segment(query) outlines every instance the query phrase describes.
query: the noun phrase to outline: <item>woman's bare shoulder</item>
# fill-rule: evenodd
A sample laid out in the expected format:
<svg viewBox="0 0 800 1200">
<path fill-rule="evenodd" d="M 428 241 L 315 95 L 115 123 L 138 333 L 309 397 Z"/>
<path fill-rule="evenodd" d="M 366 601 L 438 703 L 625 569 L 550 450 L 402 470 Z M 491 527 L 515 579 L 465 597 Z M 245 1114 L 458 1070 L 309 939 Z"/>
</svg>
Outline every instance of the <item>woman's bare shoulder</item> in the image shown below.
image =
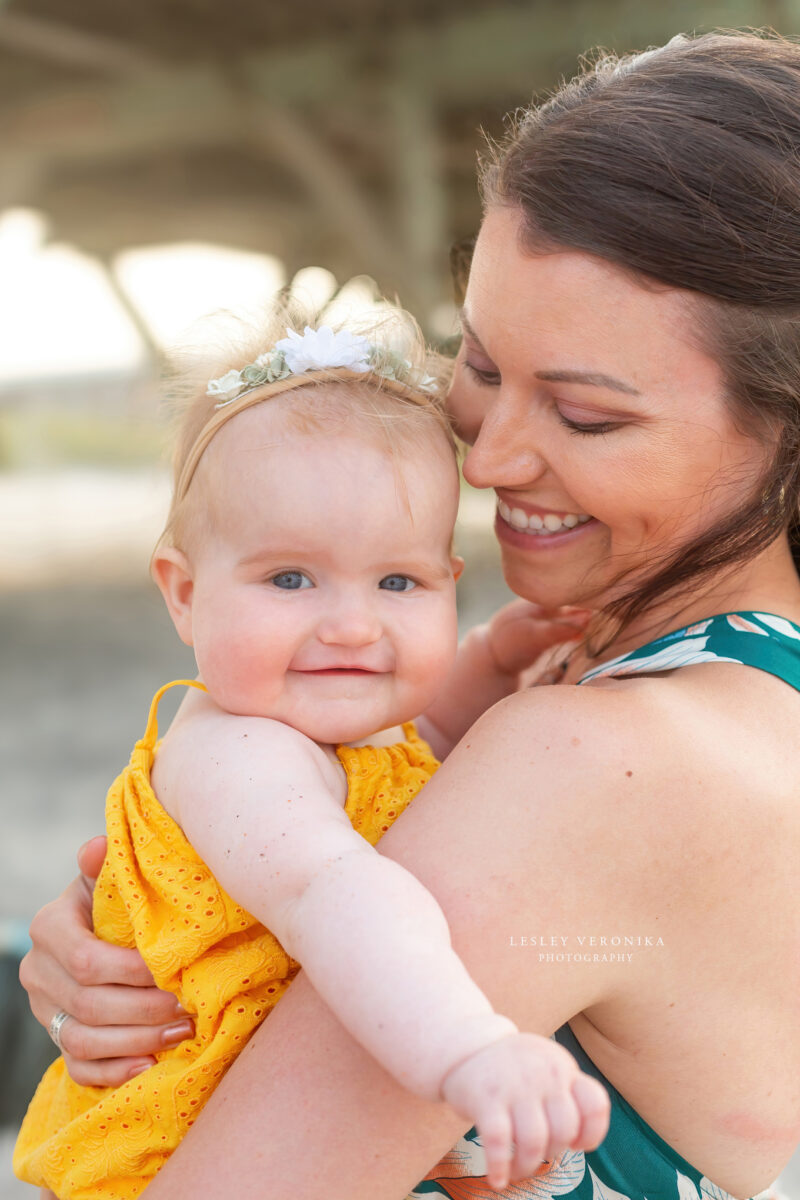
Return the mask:
<svg viewBox="0 0 800 1200">
<path fill-rule="evenodd" d="M 698 765 L 707 760 L 698 743 L 705 739 L 695 717 L 673 688 L 668 691 L 653 680 L 635 681 L 631 687 L 537 687 L 516 694 L 495 705 L 471 729 L 447 760 L 447 770 L 460 775 L 478 774 L 507 796 L 529 804 L 538 821 L 552 821 L 554 831 L 584 814 L 612 815 L 647 824 L 652 806 L 640 806 L 641 799 L 663 790 L 672 790 L 696 756 Z"/>
<path fill-rule="evenodd" d="M 769 674 L 740 664 L 703 664 L 660 675 L 604 680 L 597 685 L 539 687 L 515 694 L 492 708 L 470 731 L 456 750 L 456 762 L 470 758 L 514 790 L 527 787 L 536 793 L 537 811 L 564 803 L 555 796 L 567 786 L 574 817 L 583 805 L 610 805 L 643 833 L 655 822 L 662 833 L 666 817 L 706 827 L 717 811 L 726 822 L 737 809 L 737 800 L 750 805 L 756 780 L 761 794 L 769 796 L 764 773 L 781 776 L 782 785 L 800 772 L 800 755 L 781 750 L 785 725 L 793 710 L 800 719 L 800 694 Z M 522 763 L 529 763 L 532 770 L 519 774 Z"/>
<path fill-rule="evenodd" d="M 467 964 L 486 987 L 491 977 L 505 981 L 508 1013 L 541 1032 L 629 987 L 641 997 L 658 977 L 643 956 L 623 975 L 615 963 L 571 961 L 568 969 L 545 955 L 579 949 L 574 939 L 594 932 L 647 931 L 668 925 L 676 943 L 695 927 L 697 914 L 730 891 L 725 871 L 706 872 L 698 882 L 698 863 L 729 860 L 726 850 L 742 842 L 738 820 L 749 820 L 734 767 L 726 767 L 715 721 L 702 722 L 702 699 L 667 679 L 639 680 L 627 687 L 541 687 L 502 701 L 477 722 L 381 844 L 381 851 L 397 858 L 432 890 L 449 917 L 458 949 L 470 960 L 469 949 L 457 940 L 480 928 L 481 961 Z M 538 985 L 521 993 L 519 966 L 508 956 L 525 951 Z M 530 938 L 566 938 L 568 943 L 531 946 Z"/>
<path fill-rule="evenodd" d="M 492 991 L 495 1004 L 525 1028 L 548 1034 L 575 1014 L 619 995 L 620 987 L 641 993 L 646 966 L 643 958 L 622 974 L 614 958 L 585 953 L 581 938 L 656 927 L 663 908 L 666 878 L 671 896 L 681 889 L 675 866 L 681 856 L 655 843 L 664 804 L 683 805 L 683 797 L 673 796 L 674 763 L 668 763 L 671 778 L 665 782 L 661 765 L 668 761 L 656 744 L 657 714 L 622 691 L 616 695 L 572 687 L 536 689 L 501 702 L 475 723 L 421 794 L 380 842 L 380 849 L 406 866 L 432 891 L 448 916 L 455 946 L 479 984 Z M 676 899 L 676 909 L 694 903 L 694 889 L 687 872 L 685 895 Z"/>
</svg>

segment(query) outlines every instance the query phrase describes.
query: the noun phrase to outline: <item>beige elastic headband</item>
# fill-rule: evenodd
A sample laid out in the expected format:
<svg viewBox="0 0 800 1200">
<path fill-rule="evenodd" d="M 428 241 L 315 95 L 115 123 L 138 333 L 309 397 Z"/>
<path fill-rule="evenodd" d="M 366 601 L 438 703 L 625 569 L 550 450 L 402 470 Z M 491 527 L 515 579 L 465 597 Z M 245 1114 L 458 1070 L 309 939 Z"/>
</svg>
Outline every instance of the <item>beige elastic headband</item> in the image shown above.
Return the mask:
<svg viewBox="0 0 800 1200">
<path fill-rule="evenodd" d="M 216 409 L 199 433 L 187 457 L 176 485 L 173 501 L 173 510 L 186 496 L 200 460 L 212 439 L 229 420 L 250 408 L 295 388 L 328 382 L 345 382 L 356 381 L 364 383 L 380 379 L 380 392 L 388 391 L 421 407 L 439 408 L 436 400 L 432 395 L 401 382 L 371 371 L 366 373 L 343 368 L 327 368 L 323 370 L 294 375 L 247 390 L 231 401 Z"/>
</svg>

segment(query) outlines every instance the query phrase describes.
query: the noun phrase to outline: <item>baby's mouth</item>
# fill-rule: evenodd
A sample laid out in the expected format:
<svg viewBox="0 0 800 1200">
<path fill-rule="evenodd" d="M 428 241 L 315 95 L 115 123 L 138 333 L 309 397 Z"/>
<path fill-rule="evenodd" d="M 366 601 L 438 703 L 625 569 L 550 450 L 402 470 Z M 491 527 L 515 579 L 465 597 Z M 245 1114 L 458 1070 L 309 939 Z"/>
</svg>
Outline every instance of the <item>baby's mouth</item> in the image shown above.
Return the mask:
<svg viewBox="0 0 800 1200">
<path fill-rule="evenodd" d="M 327 668 L 308 670 L 303 672 L 307 674 L 322 675 L 363 675 L 374 674 L 378 673 L 365 668 L 345 667 L 335 667 L 333 668 Z"/>
<path fill-rule="evenodd" d="M 321 676 L 363 676 L 380 674 L 381 672 L 371 668 L 351 666 L 332 666 L 334 667 L 316 668 L 294 668 L 300 673 L 308 675 Z"/>
<path fill-rule="evenodd" d="M 504 501 L 498 498 L 498 511 L 505 522 L 517 532 L 542 537 L 564 533 L 592 520 L 591 515 L 579 513 L 558 514 L 554 512 L 547 512 L 542 515 L 535 513 L 528 514 L 520 508 L 510 506 Z"/>
</svg>

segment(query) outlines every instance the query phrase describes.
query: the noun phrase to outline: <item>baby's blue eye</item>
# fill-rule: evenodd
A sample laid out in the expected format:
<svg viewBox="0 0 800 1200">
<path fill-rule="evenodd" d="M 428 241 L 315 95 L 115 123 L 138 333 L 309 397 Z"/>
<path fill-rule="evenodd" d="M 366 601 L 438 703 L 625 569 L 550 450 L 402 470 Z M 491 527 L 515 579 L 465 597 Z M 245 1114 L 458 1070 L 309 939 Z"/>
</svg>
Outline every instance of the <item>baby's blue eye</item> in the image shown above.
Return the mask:
<svg viewBox="0 0 800 1200">
<path fill-rule="evenodd" d="M 296 590 L 308 588 L 314 586 L 312 581 L 303 572 L 292 570 L 281 572 L 272 577 L 269 581 L 275 586 L 284 590 Z"/>
<path fill-rule="evenodd" d="M 399 592 L 409 591 L 417 586 L 416 582 L 406 575 L 398 574 L 394 574 L 384 577 L 380 582 L 379 587 L 383 589 Z"/>
</svg>

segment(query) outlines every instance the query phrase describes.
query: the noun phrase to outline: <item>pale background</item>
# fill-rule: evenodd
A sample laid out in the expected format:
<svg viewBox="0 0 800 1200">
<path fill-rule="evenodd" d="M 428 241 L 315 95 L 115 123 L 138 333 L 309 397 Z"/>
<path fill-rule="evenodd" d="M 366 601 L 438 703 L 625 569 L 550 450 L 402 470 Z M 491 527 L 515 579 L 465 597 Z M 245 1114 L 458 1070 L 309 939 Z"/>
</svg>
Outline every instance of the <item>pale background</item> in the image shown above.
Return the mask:
<svg viewBox="0 0 800 1200">
<path fill-rule="evenodd" d="M 296 0 L 290 5 L 251 0 L 0 0 L 0 759 L 4 831 L 0 853 L 0 1200 L 35 1194 L 9 1177 L 13 1120 L 48 1050 L 26 1013 L 14 978 L 31 914 L 73 876 L 76 845 L 102 827 L 103 794 L 140 732 L 150 695 L 162 680 L 191 672 L 191 656 L 174 635 L 147 576 L 147 560 L 166 507 L 168 486 L 160 455 L 164 437 L 155 384 L 167 345 L 203 341 L 193 322 L 215 309 L 255 314 L 280 287 L 351 306 L 369 304 L 376 286 L 413 309 L 431 338 L 445 339 L 455 331 L 446 248 L 476 230 L 479 214 L 473 173 L 480 127 L 497 136 L 505 113 L 574 71 L 578 55 L 595 45 L 625 51 L 664 41 L 680 30 L 771 25 L 787 34 L 800 34 L 800 0 L 729 0 L 659 3 L 649 0 L 402 0 Z M 469 563 L 459 593 L 464 625 L 479 619 L 508 597 L 496 568 L 489 498 L 466 494 L 458 542 Z M 785 1174 L 784 1188 L 800 1200 L 800 1158 Z"/>
</svg>

